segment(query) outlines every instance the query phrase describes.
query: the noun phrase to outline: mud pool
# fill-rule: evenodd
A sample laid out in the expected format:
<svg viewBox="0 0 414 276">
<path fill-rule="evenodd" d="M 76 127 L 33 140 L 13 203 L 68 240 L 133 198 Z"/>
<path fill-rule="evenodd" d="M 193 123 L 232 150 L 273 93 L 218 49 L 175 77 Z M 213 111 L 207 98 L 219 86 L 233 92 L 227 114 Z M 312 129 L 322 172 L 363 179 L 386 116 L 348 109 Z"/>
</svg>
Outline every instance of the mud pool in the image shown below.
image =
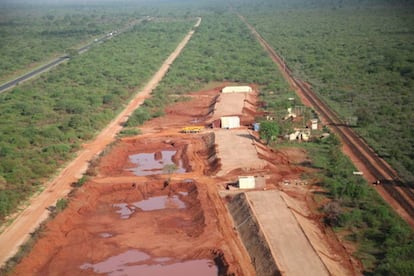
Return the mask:
<svg viewBox="0 0 414 276">
<path fill-rule="evenodd" d="M 117 209 L 116 213 L 118 213 L 121 219 L 128 219 L 138 208 L 143 211 L 149 211 L 167 209 L 181 209 L 186 208 L 186 204 L 180 199 L 178 195 L 170 196 L 166 195 L 164 196 L 157 196 L 153 197 L 129 204 L 127 203 L 121 203 L 113 204 L 112 206 Z M 188 194 L 185 192 L 180 192 L 180 196 L 184 196 Z"/>
<path fill-rule="evenodd" d="M 83 270 L 93 270 L 93 272 L 100 274 L 104 274 L 112 276 L 123 275 L 142 275 L 149 276 L 168 275 L 172 276 L 179 275 L 188 275 L 209 276 L 218 275 L 218 269 L 212 260 L 206 259 L 189 260 L 181 262 L 169 257 L 153 257 L 141 251 L 134 249 L 132 249 L 118 255 L 110 257 L 104 261 L 94 264 L 86 263 L 79 267 Z"/>
<path fill-rule="evenodd" d="M 186 207 L 185 203 L 184 202 L 180 200 L 179 196 L 175 195 L 171 196 L 161 196 L 153 197 L 134 203 L 133 205 L 145 211 L 158 210 L 168 208 L 172 208 L 181 209 Z"/>
<path fill-rule="evenodd" d="M 135 167 L 127 169 L 129 171 L 138 176 L 146 176 L 150 175 L 168 173 L 164 171 L 165 165 L 174 165 L 178 167 L 173 173 L 183 173 L 187 172 L 183 165 L 182 159 L 175 163 L 173 160 L 174 155 L 176 155 L 177 151 L 171 150 L 165 150 L 160 152 L 150 153 L 142 153 L 131 155 L 129 157 L 129 162 L 135 165 Z"/>
</svg>

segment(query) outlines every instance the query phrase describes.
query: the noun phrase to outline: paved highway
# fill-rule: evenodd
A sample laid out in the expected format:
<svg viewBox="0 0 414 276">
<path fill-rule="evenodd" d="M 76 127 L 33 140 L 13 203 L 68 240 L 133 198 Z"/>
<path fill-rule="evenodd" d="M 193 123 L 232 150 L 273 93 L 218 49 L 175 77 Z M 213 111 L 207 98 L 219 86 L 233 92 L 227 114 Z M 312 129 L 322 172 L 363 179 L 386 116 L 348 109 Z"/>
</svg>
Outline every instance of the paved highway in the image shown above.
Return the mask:
<svg viewBox="0 0 414 276">
<path fill-rule="evenodd" d="M 0 93 L 2 93 L 7 90 L 37 75 L 46 71 L 55 66 L 56 66 L 61 63 L 70 58 L 66 55 L 55 59 L 49 63 L 24 75 L 19 77 L 4 84 L 0 86 Z"/>
<path fill-rule="evenodd" d="M 70 59 L 70 55 L 64 55 L 59 57 L 40 67 L 13 80 L 7 82 L 1 85 L 0 86 L 0 94 L 11 88 L 36 76 L 47 71 L 52 68 L 60 64 L 65 61 Z M 78 54 L 82 54 L 87 51 L 93 46 L 110 39 L 113 37 L 122 33 L 144 20 L 148 21 L 153 19 L 150 17 L 145 17 L 145 18 L 133 21 L 123 28 L 117 31 L 112 32 L 94 40 L 94 41 L 78 49 L 77 52 Z"/>
</svg>

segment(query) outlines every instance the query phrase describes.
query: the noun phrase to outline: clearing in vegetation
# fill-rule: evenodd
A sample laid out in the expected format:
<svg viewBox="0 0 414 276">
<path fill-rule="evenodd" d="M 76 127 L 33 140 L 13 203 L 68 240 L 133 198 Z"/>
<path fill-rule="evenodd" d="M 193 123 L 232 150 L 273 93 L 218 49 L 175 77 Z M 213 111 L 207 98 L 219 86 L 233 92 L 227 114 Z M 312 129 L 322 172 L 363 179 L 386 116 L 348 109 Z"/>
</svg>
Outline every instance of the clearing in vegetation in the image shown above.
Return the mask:
<svg viewBox="0 0 414 276">
<path fill-rule="evenodd" d="M 360 109 L 359 125 L 370 130 L 374 140 L 399 141 L 376 147 L 382 156 L 390 154 L 395 163 L 404 163 L 409 172 L 411 158 L 410 112 L 411 60 L 404 57 L 412 53 L 404 41 L 411 33 L 397 31 L 412 25 L 412 13 L 409 7 L 397 12 L 390 6 L 370 8 L 369 1 L 354 9 L 350 9 L 346 1 L 334 2 L 316 7 L 314 3 L 298 0 L 294 1 L 268 1 L 268 6 L 249 1 L 245 7 L 237 7 L 272 45 L 287 44 L 276 48 L 298 76 L 320 74 L 321 78 L 304 78 L 322 93 L 333 94 L 344 109 L 367 105 L 365 100 L 371 103 L 374 110 Z M 412 275 L 414 234 L 362 179 L 351 174 L 355 168 L 340 152 L 337 140 L 332 135 L 326 139 L 299 145 L 300 149 L 288 149 L 274 157 L 265 146 L 255 143 L 261 158 L 276 164 L 277 172 L 265 180 L 284 189 L 284 198 L 303 228 L 308 229 L 301 221 L 310 222 L 311 228 L 305 232 L 315 235 L 317 240 L 332 240 L 337 255 L 326 250 L 326 255 L 342 261 L 366 273 Z M 77 88 L 57 93 L 78 100 L 80 95 L 87 95 L 87 101 L 72 109 L 72 104 L 58 105 L 48 96 L 42 95 L 44 84 L 35 89 L 20 86 L 15 92 L 0 98 L 2 123 L 12 123 L 5 126 L 7 139 L 0 141 L 0 203 L 3 217 L 21 200 L 19 192 L 25 191 L 26 195 L 39 186 L 47 175 L 66 160 L 98 129 L 106 124 L 120 105 L 118 99 L 126 99 L 148 70 L 159 65 L 150 59 L 170 50 L 152 48 L 151 42 L 158 41 L 160 28 L 153 28 L 148 23 L 143 29 L 151 29 L 156 40 L 150 40 L 139 52 L 144 54 L 139 60 L 147 58 L 148 66 L 132 66 L 120 76 L 115 72 L 121 72 L 132 59 L 127 56 L 119 66 L 110 66 L 113 62 L 104 63 L 100 56 L 115 58 L 130 51 L 117 51 L 126 37 L 112 43 L 105 51 L 95 50 L 87 55 L 100 62 L 86 72 L 97 72 L 98 77 L 69 70 L 66 76 L 76 75 L 76 79 L 64 82 L 69 88 L 73 83 Z M 182 103 L 180 110 L 164 109 L 165 104 L 195 97 L 186 93 L 214 80 L 216 86 L 222 86 L 221 82 L 256 83 L 260 86 L 260 106 L 275 118 L 290 106 L 285 99 L 292 98 L 295 105 L 299 103 L 263 50 L 237 16 L 216 6 L 207 12 L 199 29 L 183 54 L 174 65 L 151 99 L 128 120 L 126 133 L 139 133 L 133 126 L 154 117 L 163 123 L 156 126 L 144 126 L 140 129 L 146 134 L 164 133 L 167 137 L 174 136 L 191 121 L 198 124 L 210 113 L 210 108 L 201 114 L 188 110 L 188 102 Z M 58 124 L 44 129 L 26 128 L 26 121 L 40 117 L 55 118 L 49 113 L 56 105 L 69 114 L 71 127 L 60 129 Z M 169 179 L 176 191 L 181 192 L 178 175 L 190 174 L 190 170 L 184 164 L 185 174 L 177 174 L 181 168 L 179 161 L 176 166 L 169 163 L 163 175 L 158 167 L 152 172 L 163 181 Z M 256 225 L 247 220 L 238 230 L 242 238 L 249 235 Z M 138 256 L 148 261 L 149 253 L 124 251 L 113 257 Z M 293 185 L 299 177 L 290 175 L 293 171 L 309 180 L 315 181 L 316 185 Z M 103 105 L 97 109 L 99 116 L 93 116 L 85 106 L 97 107 L 92 92 Z M 156 153 L 150 162 L 162 161 L 172 153 L 167 149 L 167 154 Z M 202 173 L 208 174 L 217 169 L 219 159 L 213 155 L 211 168 Z M 233 170 L 231 180 L 226 180 L 222 187 L 234 182 L 236 173 L 250 174 L 243 170 Z M 53 144 L 47 139 L 56 135 L 69 144 Z M 84 61 L 83 57 L 74 62 L 77 69 L 93 63 Z M 180 206 L 180 194 L 174 193 L 171 202 L 172 206 Z M 304 2 L 312 7 L 308 10 L 288 7 Z M 285 134 L 292 126 L 279 122 L 280 134 Z M 85 273 L 103 265 L 94 267 L 95 262 L 84 263 Z M 16 144 L 36 147 L 34 154 L 24 155 L 29 151 Z M 348 251 L 339 255 L 345 249 L 337 243 L 332 227 Z M 141 40 L 131 39 L 127 49 L 134 49 Z M 398 51 L 401 56 L 387 54 L 395 46 L 402 47 Z M 95 79 L 100 80 L 90 89 L 81 88 Z M 174 42 L 167 30 L 162 37 L 166 42 Z M 21 105 L 11 100 L 23 103 L 28 99 L 33 102 L 33 106 Z M 383 41 L 394 43 L 391 47 L 379 48 Z M 35 94 L 48 103 L 51 107 L 43 107 Z M 359 35 L 360 28 L 375 36 Z M 119 212 L 125 205 L 120 203 L 112 209 Z M 62 86 L 56 82 L 49 91 L 57 90 Z M 318 237 L 318 232 L 333 237 L 327 239 Z M 271 145 L 279 148 L 287 146 L 270 141 Z M 53 74 L 46 78 L 51 83 L 57 76 Z M 351 86 L 338 83 L 356 80 Z M 361 59 L 364 73 L 356 66 Z M 383 40 L 390 32 L 381 32 L 385 29 L 395 34 Z M 200 102 L 192 102 L 191 107 L 202 106 Z M 386 106 L 391 98 L 395 102 L 392 107 Z M 24 133 L 18 131 L 19 125 L 27 129 Z M 249 240 L 242 240 L 250 251 Z M 133 162 L 128 165 L 128 171 L 134 169 Z M 45 166 L 54 165 L 51 170 L 45 171 Z M 318 252 L 318 243 L 310 242 Z M 386 29 L 381 26 L 384 22 L 390 23 Z M 351 253 L 363 263 L 349 257 Z M 166 195 L 153 192 L 157 198 Z M 355 57 L 358 62 L 345 62 Z M 31 161 L 28 165 L 21 166 L 25 160 Z M 285 4 L 286 10 L 280 8 L 279 3 Z M 25 180 L 14 176 L 29 176 Z M 251 144 L 253 138 L 249 137 L 246 142 Z M 347 38 L 339 38 L 349 31 Z M 373 43 L 364 43 L 366 37 Z M 102 70 L 111 67 L 114 72 Z M 403 92 L 396 97 L 394 91 Z M 191 114 L 197 114 L 188 119 L 184 119 Z M 403 145 L 403 152 L 396 147 Z M 189 9 L 181 9 L 181 15 Z M 103 237 L 111 235 L 104 231 Z M 378 128 L 376 124 L 386 122 Z M 221 169 L 225 167 L 223 157 Z M 230 252 L 226 260 L 232 259 Z M 122 178 L 115 176 L 111 181 Z M 132 204 L 130 209 L 139 208 Z"/>
<path fill-rule="evenodd" d="M 275 189 L 283 179 L 299 179 L 306 168 L 289 164 L 288 156 L 280 152 L 274 152 L 262 145 L 247 126 L 241 126 L 250 136 L 243 135 L 240 130 L 216 130 L 206 129 L 197 134 L 180 133 L 181 128 L 191 123 L 194 117 L 201 118 L 217 100 L 218 89 L 190 94 L 191 101 L 180 102 L 166 109 L 166 115 L 144 123 L 141 136 L 120 139 L 93 169 L 96 174 L 71 196 L 68 207 L 46 226 L 46 230 L 33 249 L 14 270 L 17 275 L 31 272 L 37 274 L 68 272 L 75 274 L 91 272 L 121 273 L 155 271 L 165 273 L 172 266 L 181 266 L 184 272 L 214 267 L 213 271 L 204 275 L 253 275 L 262 265 L 260 260 L 256 260 L 253 264 L 239 237 L 225 204 L 230 197 L 220 198 L 218 191 L 226 191 L 227 184 L 235 181 L 241 175 L 249 174 L 265 176 L 267 189 Z M 231 140 L 215 140 L 215 133 L 224 131 L 245 141 L 241 149 L 253 148 L 249 158 L 264 165 L 259 167 L 246 163 L 233 164 L 233 169 L 224 171 L 219 176 L 218 171 L 228 166 L 225 152 L 217 150 L 217 143 L 238 152 Z M 329 255 L 334 249 L 326 241 L 336 241 L 324 236 L 311 242 L 324 245 L 316 252 L 305 237 L 299 245 L 311 249 L 307 253 L 318 259 L 319 252 Z M 304 220 L 299 224 L 285 203 L 281 200 L 283 212 L 290 213 L 290 221 L 285 225 L 301 232 L 301 224 L 321 223 L 312 219 Z M 336 266 L 352 274 L 352 266 L 341 259 L 335 259 Z M 281 258 L 276 260 L 287 272 L 292 264 Z M 175 164 L 175 170 L 165 171 L 160 168 Z M 207 124 L 213 118 L 212 114 L 200 122 Z M 277 235 L 264 231 L 273 239 L 280 239 Z M 253 121 L 254 117 L 243 112 L 244 117 Z M 278 216 L 274 216 L 271 220 L 278 224 Z M 289 248 L 272 248 L 272 250 L 289 250 Z M 344 252 L 335 252 L 335 256 L 343 256 Z M 244 101 L 245 95 L 240 95 L 240 100 Z M 268 243 L 265 237 L 260 243 Z M 269 222 L 259 220 L 261 225 Z M 72 253 L 83 251 L 82 255 Z M 287 239 L 296 239 L 293 235 Z M 252 96 L 251 103 L 256 103 Z M 273 258 L 269 254 L 266 259 Z M 285 233 L 291 235 L 294 231 Z M 257 145 L 251 141 L 256 140 Z M 304 193 L 298 189 L 299 194 Z"/>
</svg>

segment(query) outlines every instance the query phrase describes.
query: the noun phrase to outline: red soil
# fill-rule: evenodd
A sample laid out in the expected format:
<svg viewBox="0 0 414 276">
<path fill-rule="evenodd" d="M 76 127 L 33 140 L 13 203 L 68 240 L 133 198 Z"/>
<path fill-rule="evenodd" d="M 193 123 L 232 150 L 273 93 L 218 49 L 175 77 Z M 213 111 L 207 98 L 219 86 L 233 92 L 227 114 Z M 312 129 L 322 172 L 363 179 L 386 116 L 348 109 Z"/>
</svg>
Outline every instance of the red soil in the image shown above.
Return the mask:
<svg viewBox="0 0 414 276">
<path fill-rule="evenodd" d="M 14 275 L 88 275 L 95 274 L 92 269 L 82 265 L 97 263 L 135 248 L 154 257 L 170 257 L 178 262 L 187 260 L 206 259 L 215 260 L 220 275 L 255 275 L 250 258 L 233 227 L 233 223 L 225 205 L 225 200 L 219 196 L 218 191 L 240 174 L 245 169 L 238 169 L 220 177 L 214 175 L 221 169 L 220 161 L 216 155 L 213 133 L 206 130 L 199 134 L 183 134 L 178 131 L 186 125 L 204 125 L 212 119 L 211 108 L 219 89 L 189 95 L 191 101 L 180 102 L 166 109 L 165 116 L 149 121 L 141 129 L 144 133 L 136 137 L 126 138 L 119 141 L 104 155 L 93 170 L 96 174 L 70 197 L 70 205 L 46 225 L 46 229 L 32 251 L 15 269 Z M 258 159 L 267 160 L 267 166 L 249 172 L 266 176 L 266 189 L 279 188 L 284 179 L 298 179 L 307 168 L 294 165 L 307 159 L 305 153 L 287 149 L 283 152 L 274 151 L 257 142 Z M 345 274 L 352 275 L 354 270 L 346 252 L 334 236 L 326 232 L 321 224 L 318 216 L 312 216 L 313 209 L 309 207 L 309 193 L 307 189 L 298 189 L 290 188 L 286 195 L 292 197 L 291 202 L 302 202 L 300 208 L 310 214 L 299 223 L 314 226 L 309 229 L 322 231 L 311 242 L 320 244 L 317 248 L 324 254 L 335 254 L 332 267 Z M 177 164 L 181 163 L 186 173 L 164 173 L 147 176 L 136 176 L 129 169 L 133 166 L 128 156 L 139 153 L 153 153 L 156 160 L 160 160 L 161 150 L 172 150 L 176 152 L 172 160 Z M 176 205 L 168 205 L 165 209 L 145 211 L 133 205 L 139 201 L 156 196 L 174 196 L 185 204 L 185 208 L 178 209 Z M 245 113 L 243 121 L 253 121 L 254 112 L 249 108 L 249 112 Z M 121 217 L 118 205 L 124 203 L 127 208 L 127 216 Z M 254 99 L 249 99 L 250 107 L 255 103 Z"/>
</svg>

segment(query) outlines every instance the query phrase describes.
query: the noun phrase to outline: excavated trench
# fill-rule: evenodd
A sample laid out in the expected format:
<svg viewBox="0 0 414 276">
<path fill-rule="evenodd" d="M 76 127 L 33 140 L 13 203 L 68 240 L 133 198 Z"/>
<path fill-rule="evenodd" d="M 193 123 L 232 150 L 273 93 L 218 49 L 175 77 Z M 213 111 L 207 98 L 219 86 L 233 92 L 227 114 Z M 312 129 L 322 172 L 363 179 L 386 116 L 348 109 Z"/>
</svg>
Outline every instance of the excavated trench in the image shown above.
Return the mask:
<svg viewBox="0 0 414 276">
<path fill-rule="evenodd" d="M 130 185 L 126 184 L 120 185 L 111 185 L 111 187 L 99 187 L 100 192 L 97 201 L 96 207 L 89 211 L 100 214 L 104 210 L 115 221 L 120 225 L 133 225 L 137 230 L 137 234 L 141 232 L 138 228 L 145 228 L 154 229 L 155 235 L 147 239 L 152 239 L 163 236 L 179 240 L 183 234 L 192 239 L 196 239 L 202 235 L 206 227 L 205 214 L 198 198 L 199 194 L 197 183 L 193 180 L 187 179 L 182 181 L 169 183 L 167 187 L 162 181 L 149 183 Z M 149 245 L 149 248 L 137 249 L 129 249 L 98 262 L 84 262 L 79 269 L 101 273 L 110 273 L 110 275 L 139 275 L 147 273 L 151 275 L 196 275 L 228 275 L 228 265 L 223 252 L 219 249 L 188 249 L 189 255 L 183 260 L 179 259 L 174 255 L 167 255 L 154 252 Z M 123 235 L 123 233 L 115 228 L 113 232 L 100 232 L 99 236 L 105 239 Z M 84 217 L 95 217 L 90 212 L 83 212 Z M 125 229 L 124 226 L 118 229 Z"/>
<path fill-rule="evenodd" d="M 210 133 L 208 134 L 204 135 L 203 134 L 202 139 L 205 145 L 205 151 L 201 152 L 200 153 L 205 156 L 204 157 L 207 161 L 207 165 L 202 172 L 206 175 L 213 175 L 219 171 L 221 166 L 220 164 L 220 160 L 217 156 L 215 137 L 214 133 Z"/>
<path fill-rule="evenodd" d="M 18 266 L 16 271 L 17 275 L 81 275 L 99 274 L 112 275 L 182 275 L 219 276 L 232 275 L 229 271 L 229 265 L 221 248 L 217 247 L 217 241 L 210 238 L 206 219 L 205 204 L 201 202 L 206 196 L 204 191 L 200 193 L 198 183 L 192 180 L 184 180 L 171 183 L 166 187 L 162 181 L 147 183 L 123 184 L 97 183 L 91 182 L 87 184 L 84 191 L 78 193 L 75 202 L 50 224 L 46 233 L 46 239 L 41 239 L 27 259 L 28 265 Z M 82 254 L 72 254 L 75 252 L 82 252 Z"/>
<path fill-rule="evenodd" d="M 242 241 L 248 252 L 257 275 L 281 275 L 281 273 L 275 262 L 270 249 L 264 235 L 254 214 L 247 200 L 246 196 L 242 193 L 240 193 L 229 199 L 228 208 L 233 218 L 235 225 L 235 227 L 241 237 Z"/>
<path fill-rule="evenodd" d="M 215 175 L 221 169 L 221 162 L 217 155 L 215 133 L 205 133 L 186 135 L 177 135 L 169 133 L 164 136 L 162 132 L 123 139 L 101 158 L 96 168 L 96 173 L 73 196 L 67 208 L 48 224 L 44 236 L 37 243 L 31 252 L 15 270 L 15 275 L 86 275 L 95 274 L 118 275 L 138 275 L 143 274 L 160 275 L 243 275 L 243 268 L 251 269 L 248 258 L 242 259 L 249 265 L 238 263 L 239 247 L 229 246 L 231 240 L 238 238 L 228 226 L 221 213 L 227 210 L 216 207 L 217 199 L 211 195 L 215 189 L 205 185 L 214 185 L 214 181 L 207 177 Z M 235 196 L 228 206 L 241 238 L 251 257 L 257 275 L 280 275 L 264 237 L 244 196 Z M 213 114 L 218 95 L 203 114 Z M 174 171 L 166 172 L 167 165 L 175 165 Z"/>
<path fill-rule="evenodd" d="M 217 157 L 214 132 L 180 137 L 173 136 L 149 138 L 127 139 L 118 144 L 100 160 L 96 176 L 92 178 L 74 194 L 69 206 L 50 223 L 44 239 L 40 240 L 27 258 L 16 270 L 17 275 L 44 275 L 64 273 L 72 275 L 106 274 L 111 275 L 196 275 L 232 275 L 239 274 L 240 270 L 234 263 L 233 253 L 226 247 L 220 246 L 225 236 L 220 231 L 217 224 L 217 214 L 205 183 L 198 183 L 197 172 L 202 177 L 213 175 L 220 169 L 220 162 Z M 164 165 L 174 164 L 179 169 L 168 174 L 164 170 Z M 180 176 L 191 171 L 191 176 Z"/>
</svg>

